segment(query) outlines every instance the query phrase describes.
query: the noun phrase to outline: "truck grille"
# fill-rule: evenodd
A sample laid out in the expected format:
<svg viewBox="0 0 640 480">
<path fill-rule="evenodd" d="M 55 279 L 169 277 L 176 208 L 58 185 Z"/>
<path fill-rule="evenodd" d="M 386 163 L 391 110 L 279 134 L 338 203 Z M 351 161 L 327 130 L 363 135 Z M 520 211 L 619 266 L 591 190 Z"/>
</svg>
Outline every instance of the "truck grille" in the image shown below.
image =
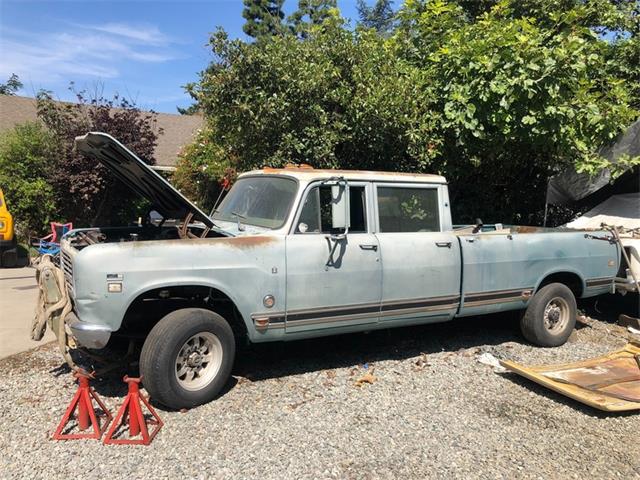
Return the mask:
<svg viewBox="0 0 640 480">
<path fill-rule="evenodd" d="M 61 249 L 60 253 L 61 265 L 64 275 L 67 288 L 70 293 L 73 289 L 73 266 L 70 255 L 62 249 Z"/>
</svg>

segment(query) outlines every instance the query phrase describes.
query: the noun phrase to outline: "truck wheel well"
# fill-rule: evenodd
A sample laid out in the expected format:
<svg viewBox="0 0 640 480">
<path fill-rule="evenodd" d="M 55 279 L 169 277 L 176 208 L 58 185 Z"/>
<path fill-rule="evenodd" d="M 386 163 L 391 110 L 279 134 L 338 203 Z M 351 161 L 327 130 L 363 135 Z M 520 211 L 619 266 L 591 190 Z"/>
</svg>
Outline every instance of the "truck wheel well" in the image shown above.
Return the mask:
<svg viewBox="0 0 640 480">
<path fill-rule="evenodd" d="M 227 320 L 231 327 L 237 340 L 247 339 L 247 328 L 242 316 L 233 301 L 223 292 L 211 287 L 196 285 L 183 285 L 179 286 L 156 288 L 140 294 L 131 304 L 125 313 L 119 335 L 144 338 L 153 327 L 165 316 L 173 311 L 184 308 L 205 308 L 217 313 Z"/>
<path fill-rule="evenodd" d="M 554 283 L 560 283 L 566 285 L 573 293 L 576 298 L 582 297 L 583 289 L 583 284 L 581 278 L 577 274 L 569 272 L 558 272 L 545 277 L 538 287 L 537 291 L 549 284 Z"/>
</svg>

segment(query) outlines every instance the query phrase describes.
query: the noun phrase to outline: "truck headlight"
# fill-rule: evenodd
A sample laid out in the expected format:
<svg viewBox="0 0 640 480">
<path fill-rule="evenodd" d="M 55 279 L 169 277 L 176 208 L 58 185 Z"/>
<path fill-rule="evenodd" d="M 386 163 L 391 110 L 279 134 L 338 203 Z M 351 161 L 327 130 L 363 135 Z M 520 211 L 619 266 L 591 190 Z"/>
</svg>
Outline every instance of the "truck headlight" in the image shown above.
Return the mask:
<svg viewBox="0 0 640 480">
<path fill-rule="evenodd" d="M 0 230 L 4 230 L 6 225 L 4 221 L 0 220 Z"/>
</svg>

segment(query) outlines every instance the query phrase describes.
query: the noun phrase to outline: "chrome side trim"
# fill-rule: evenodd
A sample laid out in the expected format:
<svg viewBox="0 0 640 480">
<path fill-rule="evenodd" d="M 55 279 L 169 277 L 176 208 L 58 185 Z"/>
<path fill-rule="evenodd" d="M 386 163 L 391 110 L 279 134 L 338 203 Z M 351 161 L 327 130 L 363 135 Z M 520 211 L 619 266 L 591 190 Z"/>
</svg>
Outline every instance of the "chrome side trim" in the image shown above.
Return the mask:
<svg viewBox="0 0 640 480">
<path fill-rule="evenodd" d="M 460 300 L 460 295 L 450 295 L 448 296 L 414 299 L 403 299 L 390 301 L 331 307 L 295 310 L 288 313 L 282 312 L 257 313 L 251 315 L 255 327 L 261 331 L 282 328 L 286 325 L 295 326 L 301 326 L 355 320 L 377 316 L 386 317 L 390 316 L 424 312 L 452 310 L 458 307 Z"/>
<path fill-rule="evenodd" d="M 464 295 L 463 304 L 464 307 L 471 306 L 469 307 L 513 302 L 520 301 L 524 302 L 528 301 L 531 297 L 534 289 L 531 287 L 529 288 L 524 288 L 504 290 L 498 290 L 483 292 L 470 293 Z"/>
<path fill-rule="evenodd" d="M 607 286 L 609 286 L 614 282 L 615 278 L 613 277 L 602 277 L 598 278 L 588 279 L 586 281 L 586 288 L 599 288 Z"/>
</svg>

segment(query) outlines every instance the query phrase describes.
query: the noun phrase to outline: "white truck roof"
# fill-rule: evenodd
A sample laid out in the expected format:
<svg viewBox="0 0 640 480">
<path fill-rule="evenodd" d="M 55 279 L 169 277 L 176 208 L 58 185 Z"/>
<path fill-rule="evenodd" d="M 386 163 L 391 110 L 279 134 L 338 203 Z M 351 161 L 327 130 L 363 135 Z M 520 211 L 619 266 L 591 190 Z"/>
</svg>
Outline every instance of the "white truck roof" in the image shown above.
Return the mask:
<svg viewBox="0 0 640 480">
<path fill-rule="evenodd" d="M 341 176 L 348 180 L 359 181 L 365 180 L 372 181 L 406 182 L 413 183 L 429 183 L 446 184 L 446 180 L 443 176 L 431 174 L 407 173 L 376 171 L 342 170 L 332 169 L 315 169 L 309 166 L 303 165 L 295 165 L 282 168 L 274 168 L 268 167 L 243 173 L 239 177 L 262 175 L 282 175 L 289 176 L 307 182 L 324 179 L 336 176 Z"/>
</svg>

